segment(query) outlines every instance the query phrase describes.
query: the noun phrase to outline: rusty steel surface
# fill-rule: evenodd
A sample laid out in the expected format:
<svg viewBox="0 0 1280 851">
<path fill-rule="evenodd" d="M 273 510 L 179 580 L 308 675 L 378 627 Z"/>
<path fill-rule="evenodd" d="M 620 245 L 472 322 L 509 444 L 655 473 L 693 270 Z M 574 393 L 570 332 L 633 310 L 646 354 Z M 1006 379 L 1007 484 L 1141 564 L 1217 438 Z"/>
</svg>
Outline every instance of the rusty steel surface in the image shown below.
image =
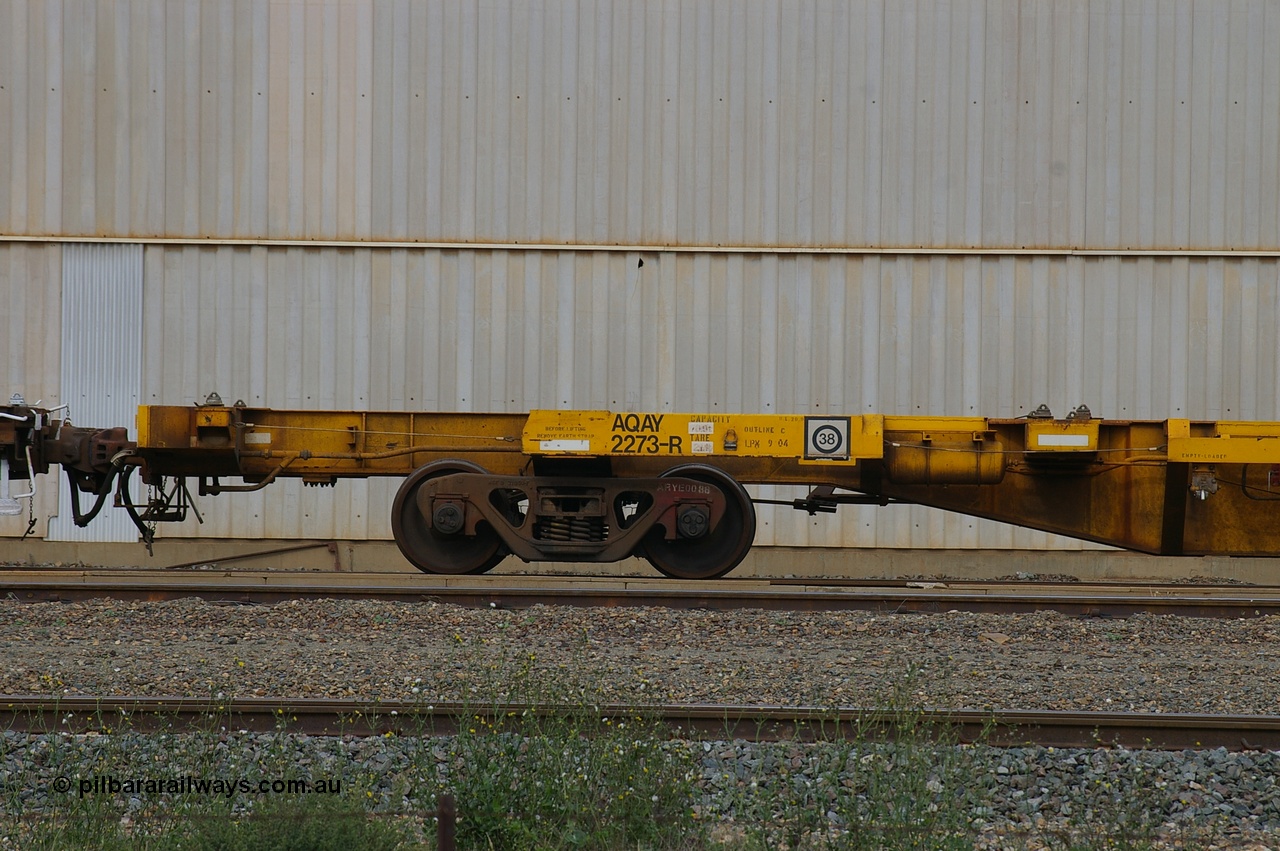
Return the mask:
<svg viewBox="0 0 1280 851">
<path fill-rule="evenodd" d="M 408 602 L 435 601 L 464 606 L 521 609 L 539 605 L 590 607 L 661 607 L 674 609 L 812 611 L 862 610 L 880 612 L 943 613 L 954 610 L 989 613 L 1052 611 L 1083 617 L 1125 617 L 1140 613 L 1226 618 L 1280 615 L 1280 588 L 1255 586 L 1054 584 L 1048 583 L 870 581 L 866 583 L 774 580 L 738 581 L 710 586 L 698 581 L 505 576 L 430 577 L 413 574 L 366 574 L 290 571 L 212 570 L 180 571 L 170 569 L 111 571 L 72 569 L 38 570 L 0 568 L 0 596 L 19 602 L 72 602 L 103 598 L 153 602 L 194 596 L 214 603 L 270 605 L 295 599 L 352 599 Z"/>
<path fill-rule="evenodd" d="M 124 729 L 140 732 L 285 731 L 324 736 L 450 735 L 479 717 L 514 726 L 527 716 L 585 715 L 598 719 L 637 717 L 657 718 L 678 738 L 763 741 L 882 740 L 893 738 L 897 722 L 893 713 L 873 708 L 697 704 L 657 705 L 612 704 L 589 707 L 519 704 L 476 705 L 389 700 L 373 701 L 278 697 L 217 699 L 172 697 L 0 695 L 0 725 L 15 732 L 95 732 Z M 966 743 L 979 742 L 995 746 L 1118 747 L 1176 750 L 1187 749 L 1271 750 L 1280 748 L 1280 716 L 1219 715 L 1005 710 L 922 710 L 911 715 L 912 726 Z"/>
</svg>

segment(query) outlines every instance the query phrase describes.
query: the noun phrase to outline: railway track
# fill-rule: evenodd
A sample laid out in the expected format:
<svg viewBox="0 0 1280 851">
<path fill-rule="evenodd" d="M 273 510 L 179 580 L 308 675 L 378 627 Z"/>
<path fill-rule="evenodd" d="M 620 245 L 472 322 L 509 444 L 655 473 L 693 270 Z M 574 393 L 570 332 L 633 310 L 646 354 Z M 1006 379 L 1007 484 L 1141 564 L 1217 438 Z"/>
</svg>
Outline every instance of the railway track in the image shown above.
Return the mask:
<svg viewBox="0 0 1280 851">
<path fill-rule="evenodd" d="M 371 574 L 230 570 L 76 570 L 0 570 L 0 598 L 30 601 L 71 601 L 99 597 L 139 600 L 197 597 L 223 604 L 267 604 L 291 599 L 334 598 L 397 601 L 435 600 L 470 606 L 521 608 L 540 604 L 563 606 L 658 606 L 674 608 L 807 610 L 864 609 L 883 611 L 943 612 L 955 609 L 986 612 L 1061 611 L 1075 614 L 1120 617 L 1142 611 L 1231 618 L 1280 613 L 1280 588 L 1255 586 L 965 581 L 881 581 L 817 583 L 809 580 L 741 580 L 707 583 L 649 579 L 540 576 L 432 577 L 413 574 Z M 122 718 L 132 730 L 208 729 L 289 730 L 318 735 L 449 734 L 460 719 L 480 713 L 503 718 L 509 713 L 566 711 L 554 707 L 482 706 L 442 703 L 285 698 L 240 698 L 228 701 L 170 697 L 64 697 L 0 695 L 0 729 L 34 731 L 80 731 L 119 727 Z M 1280 749 L 1280 716 L 990 710 L 939 710 L 926 712 L 924 719 L 966 740 L 1008 746 L 1030 744 L 1059 747 L 1125 746 L 1170 749 L 1223 747 L 1233 750 Z M 701 704 L 634 707 L 622 705 L 598 706 L 601 718 L 641 712 L 658 716 L 678 734 L 705 739 L 792 740 L 854 735 L 892 736 L 892 724 L 871 710 Z"/>
<path fill-rule="evenodd" d="M 534 714 L 582 713 L 585 709 L 511 704 L 475 706 L 457 703 L 270 698 L 112 697 L 0 695 L 0 728 L 20 732 L 93 732 L 126 728 L 139 732 L 174 732 L 231 729 L 261 732 L 279 730 L 316 735 L 449 735 L 481 716 L 499 725 L 506 718 Z M 943 731 L 963 742 L 981 741 L 994 746 L 1110 747 L 1115 746 L 1169 750 L 1220 748 L 1235 750 L 1280 750 L 1280 715 L 1263 716 L 1000 710 L 923 710 L 910 716 L 917 727 Z M 876 710 L 848 708 L 707 705 L 613 705 L 593 707 L 601 720 L 643 716 L 659 718 L 677 736 L 699 739 L 762 741 L 808 741 L 841 738 L 892 738 L 895 727 L 894 717 Z"/>
<path fill-rule="evenodd" d="M 152 601 L 193 597 L 224 604 L 270 604 L 293 599 L 354 599 L 410 602 L 431 600 L 459 605 L 518 609 L 539 605 L 576 606 L 649 606 L 690 609 L 732 610 L 746 608 L 793 611 L 857 610 L 930 613 L 952 611 L 1009 613 L 1051 610 L 1086 617 L 1125 617 L 1136 613 L 1173 614 L 1201 617 L 1238 618 L 1280 614 L 1280 586 L 962 581 L 825 581 L 813 579 L 692 581 L 684 582 L 665 579 L 506 575 L 452 577 L 385 573 L 318 573 L 313 571 L 20 569 L 0 569 L 0 598 L 28 602 L 75 601 L 97 598 Z"/>
</svg>

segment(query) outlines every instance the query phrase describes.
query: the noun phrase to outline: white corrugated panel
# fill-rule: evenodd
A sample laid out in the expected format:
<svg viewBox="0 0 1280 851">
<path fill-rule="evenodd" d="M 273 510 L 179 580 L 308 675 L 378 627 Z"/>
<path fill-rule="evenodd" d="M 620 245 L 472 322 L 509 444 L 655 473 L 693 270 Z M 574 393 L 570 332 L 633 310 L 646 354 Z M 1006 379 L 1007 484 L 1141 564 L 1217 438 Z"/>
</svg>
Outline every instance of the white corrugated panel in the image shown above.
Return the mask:
<svg viewBox="0 0 1280 851">
<path fill-rule="evenodd" d="M 1234 249 L 1280 250 L 1280 32 L 1280 5 L 1256 0 L 1060 0 L 808 0 L 750 3 L 553 0 L 543 3 L 275 2 L 55 0 L 46 4 L 0 3 L 0 234 L 193 238 L 488 241 L 510 250 L 363 249 L 152 245 L 145 251 L 144 401 L 187 404 L 212 391 L 275 407 L 510 409 L 561 407 L 1019 415 L 1044 400 L 1060 412 L 1083 401 L 1104 417 L 1277 417 L 1277 261 L 1229 255 Z M 218 501 L 200 534 L 385 537 L 392 484 L 374 481 L 306 491 L 292 483 Z M 760 543 L 878 546 L 1046 546 L 1060 539 L 914 508 L 848 510 L 837 519 L 764 511 Z M 1195 249 L 1221 257 L 911 256 L 779 255 L 768 249 L 792 247 Z M 61 274 L 59 248 L 18 246 L 0 239 L 0 283 L 34 316 L 56 302 L 17 293 L 16 273 Z M 8 374 L 28 382 L 57 360 L 10 323 Z M 741 249 L 679 253 L 626 250 L 666 245 Z M 566 244 L 559 252 L 521 248 L 538 240 Z"/>
<path fill-rule="evenodd" d="M 0 244 L 0 319 L 0 404 L 5 404 L 14 393 L 20 393 L 30 405 L 40 401 L 51 407 L 59 397 L 60 336 L 57 331 L 61 324 L 61 246 L 42 244 Z M 51 476 L 37 477 L 37 494 L 34 510 L 37 520 L 43 520 L 56 512 L 58 478 Z M 0 538 L 23 535 L 28 523 L 28 503 L 24 500 L 20 517 L 0 517 Z M 23 483 L 15 487 L 15 492 L 26 492 L 29 488 Z M 38 524 L 33 534 L 44 535 L 44 527 Z M 0 561 L 6 560 L 0 541 Z"/>
<path fill-rule="evenodd" d="M 1083 402 L 1104 418 L 1280 418 L 1280 264 L 1273 259 L 799 256 L 547 251 L 152 247 L 146 253 L 144 397 L 149 404 L 191 404 L 215 389 L 227 400 L 276 407 L 514 411 L 547 408 L 1020 416 L 1045 401 L 1060 415 Z M 1077 542 L 918 508 L 875 508 L 816 518 L 789 510 L 762 510 L 760 544 L 896 547 L 1080 547 Z M 386 537 L 393 483 L 374 480 L 315 490 L 284 482 L 257 494 L 205 500 L 207 526 L 182 532 L 250 537 Z"/>
<path fill-rule="evenodd" d="M 142 368 L 142 247 L 137 245 L 94 245 L 68 244 L 63 247 L 62 265 L 61 372 L 59 404 L 67 404 L 73 424 L 97 427 L 127 426 L 134 438 Z M 65 541 L 137 541 L 138 531 L 123 509 L 111 507 L 110 500 L 97 518 L 84 528 L 77 527 L 64 494 L 57 516 L 49 522 L 48 540 Z M 82 511 L 93 505 L 86 494 L 81 496 Z"/>
<path fill-rule="evenodd" d="M 1276 249 L 1280 232 L 1280 4 L 1256 0 L 1054 0 L 806 0 L 762 2 L 591 0 L 452 2 L 273 2 L 53 0 L 0 6 L 0 233 L 144 236 L 388 239 L 615 244 Z"/>
</svg>

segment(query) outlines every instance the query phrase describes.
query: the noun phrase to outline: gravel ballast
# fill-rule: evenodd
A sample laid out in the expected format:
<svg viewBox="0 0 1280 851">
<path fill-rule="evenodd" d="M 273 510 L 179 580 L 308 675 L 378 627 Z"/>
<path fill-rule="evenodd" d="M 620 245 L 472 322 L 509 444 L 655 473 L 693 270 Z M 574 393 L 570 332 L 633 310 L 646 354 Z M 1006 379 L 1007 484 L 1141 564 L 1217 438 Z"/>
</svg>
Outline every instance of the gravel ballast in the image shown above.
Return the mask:
<svg viewBox="0 0 1280 851">
<path fill-rule="evenodd" d="M 938 707 L 1253 714 L 1272 714 L 1280 710 L 1280 617 L 1225 620 L 1143 615 L 1121 620 L 1077 618 L 1051 612 L 1015 615 L 961 613 L 888 615 L 859 612 L 680 611 L 667 609 L 538 607 L 508 611 L 426 603 L 299 601 L 269 606 L 227 606 L 188 599 L 153 603 L 107 601 L 61 604 L 0 603 L 0 693 L 167 696 L 235 696 L 465 699 L 481 677 L 509 667 L 576 672 L 604 692 L 626 698 L 641 693 L 656 701 L 745 704 L 858 705 L 880 697 L 910 669 L 919 703 Z"/>
<path fill-rule="evenodd" d="M 62 604 L 0 603 L 0 694 L 69 695 L 333 697 L 435 701 L 528 698 L 531 684 L 555 683 L 557 689 L 589 688 L 593 698 L 680 703 L 872 705 L 905 683 L 917 705 L 935 707 L 1256 714 L 1280 712 L 1280 618 L 1216 620 L 1144 615 L 1121 620 L 1083 619 L 1050 612 L 1018 615 L 674 611 L 666 609 L 538 607 L 526 610 L 472 609 L 434 603 L 299 601 L 270 606 L 224 606 L 188 599 L 153 603 L 102 601 Z M 977 749 L 975 781 L 990 791 L 990 812 L 975 815 L 993 832 L 1039 830 L 1088 815 L 1101 790 L 1138 780 L 1172 827 L 1215 823 L 1226 848 L 1238 838 L 1280 835 L 1280 754 L 1215 751 L 1058 750 L 1031 748 Z M 330 739 L 228 731 L 221 746 L 229 749 L 292 748 L 307 765 L 334 765 L 364 782 L 391 810 L 404 807 L 402 773 L 429 745 L 413 738 Z M 769 763 L 758 745 L 741 742 L 673 743 L 696 750 L 702 810 L 707 818 L 724 818 L 752 775 Z M 53 768 L 33 756 L 45 748 L 93 748 L 95 737 L 40 737 L 8 731 L 0 780 L 40 809 Z M 102 737 L 161 766 L 181 755 L 180 738 L 119 733 Z M 814 745 L 793 745 L 785 764 L 802 779 Z"/>
</svg>

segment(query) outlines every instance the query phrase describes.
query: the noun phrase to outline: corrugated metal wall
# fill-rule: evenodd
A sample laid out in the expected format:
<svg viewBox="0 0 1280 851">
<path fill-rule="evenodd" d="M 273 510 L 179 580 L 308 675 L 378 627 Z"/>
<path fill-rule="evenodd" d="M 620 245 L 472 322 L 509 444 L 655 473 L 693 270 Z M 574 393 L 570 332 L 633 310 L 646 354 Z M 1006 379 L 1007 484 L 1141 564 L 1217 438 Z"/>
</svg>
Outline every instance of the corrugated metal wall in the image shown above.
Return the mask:
<svg viewBox="0 0 1280 851">
<path fill-rule="evenodd" d="M 151 246 L 146 260 L 144 400 L 189 404 L 216 388 L 225 398 L 280 407 L 502 410 L 556 407 L 658 410 L 836 411 L 1018 416 L 1044 400 L 1061 414 L 1083 401 L 1108 418 L 1202 417 L 1280 419 L 1277 384 L 1280 373 L 1280 261 L 1273 259 L 939 256 L 777 255 L 409 249 L 206 248 Z M 759 543 L 879 546 L 1037 546 L 1048 538 L 919 509 L 870 509 L 814 519 L 794 511 L 763 512 Z M 386 536 L 391 486 L 343 483 L 334 492 L 275 485 L 262 495 L 225 498 L 207 514 L 209 533 Z"/>
<path fill-rule="evenodd" d="M 142 306 L 142 246 L 123 244 L 68 244 L 62 256 L 61 371 L 59 402 L 70 407 L 60 415 L 70 418 L 74 424 L 94 427 L 129 426 L 130 436 L 137 438 L 134 422 L 140 398 L 142 340 L 140 333 Z M 57 516 L 49 522 L 47 537 L 50 541 L 125 542 L 137 540 L 137 530 L 124 509 L 107 505 L 87 527 L 76 527 L 70 501 L 63 499 Z M 81 508 L 87 510 L 93 501 L 81 497 Z M 134 482 L 133 494 L 136 501 L 141 491 Z"/>
<path fill-rule="evenodd" d="M 555 0 L 469 3 L 417 0 L 290 2 L 48 0 L 0 4 L 0 224 L 9 234 L 442 240 L 630 244 L 1274 249 L 1280 241 L 1280 8 L 1267 0 L 949 0 L 802 0 L 770 2 Z"/>
<path fill-rule="evenodd" d="M 144 242 L 143 401 L 187 404 L 214 390 L 255 405 L 493 409 L 588 407 L 1016 415 L 1045 400 L 1060 412 L 1083 401 L 1104 417 L 1280 417 L 1280 280 L 1280 5 L 1264 0 L 1188 0 L 684 2 L 200 2 L 0 2 L 0 296 L 33 305 L 25 269 L 42 261 L 58 281 L 59 246 L 14 243 L 15 237 L 116 238 Z M 317 492 L 281 483 L 263 494 L 219 499 L 195 535 L 385 537 L 391 486 L 372 481 Z M 877 546 L 1080 546 L 1049 537 L 918 509 L 849 509 L 836 518 L 763 511 L 759 543 Z M 10 340 L 9 379 L 56 397 L 57 354 Z M 364 240 L 439 243 L 428 247 L 325 245 Z"/>
<path fill-rule="evenodd" d="M 0 242 L 0 370 L 4 373 L 0 387 L 0 401 L 6 403 L 13 393 L 19 393 L 31 404 L 41 401 L 48 406 L 59 404 L 60 370 L 62 246 L 46 244 L 17 244 Z M 58 479 L 40 476 L 37 480 L 36 516 L 43 521 L 56 512 Z M 0 516 L 0 537 L 19 536 L 26 530 L 28 503 L 23 500 L 21 517 Z M 42 522 L 33 534 L 43 536 L 46 527 Z M 26 485 L 14 488 L 14 492 L 26 492 Z"/>
</svg>

